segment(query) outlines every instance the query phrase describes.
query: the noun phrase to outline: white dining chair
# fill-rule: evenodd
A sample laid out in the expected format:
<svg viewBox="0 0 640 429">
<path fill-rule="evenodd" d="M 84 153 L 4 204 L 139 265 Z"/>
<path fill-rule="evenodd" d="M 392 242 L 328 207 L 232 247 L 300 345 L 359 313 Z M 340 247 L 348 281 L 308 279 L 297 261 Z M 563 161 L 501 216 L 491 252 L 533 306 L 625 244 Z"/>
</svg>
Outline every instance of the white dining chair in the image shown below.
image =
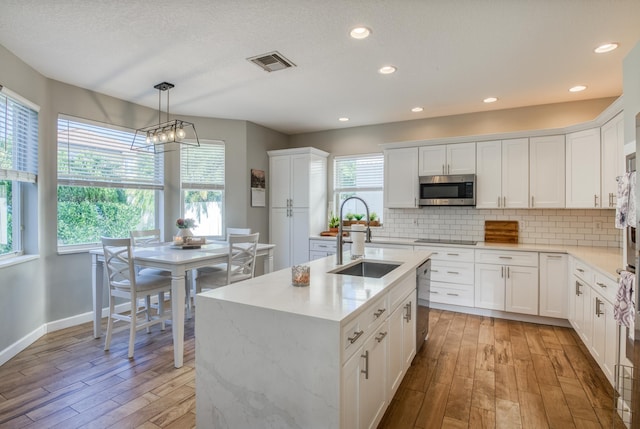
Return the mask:
<svg viewBox="0 0 640 429">
<path fill-rule="evenodd" d="M 151 315 L 150 296 L 163 293 L 171 290 L 171 278 L 166 276 L 147 274 L 137 274 L 133 261 L 132 240 L 128 238 L 112 238 L 102 237 L 102 241 L 109 288 L 109 312 L 105 345 L 105 351 L 110 349 L 114 320 L 120 320 L 130 323 L 128 357 L 133 359 L 134 351 L 135 337 L 137 330 L 150 327 L 156 324 L 161 324 L 164 330 L 164 322 L 170 318 L 170 313 L 163 312 L 163 306 L 159 306 L 156 316 Z M 129 313 L 116 313 L 115 298 L 129 299 L 130 303 Z M 146 306 L 140 307 L 138 303 L 139 298 L 145 298 Z"/>
<path fill-rule="evenodd" d="M 230 235 L 228 240 L 229 244 L 228 263 L 218 265 L 224 266 L 224 270 L 203 273 L 196 278 L 196 291 L 199 292 L 204 288 L 214 288 L 235 283 L 240 281 L 249 279 L 254 277 L 257 246 L 259 238 L 259 233 L 239 235 Z"/>
</svg>

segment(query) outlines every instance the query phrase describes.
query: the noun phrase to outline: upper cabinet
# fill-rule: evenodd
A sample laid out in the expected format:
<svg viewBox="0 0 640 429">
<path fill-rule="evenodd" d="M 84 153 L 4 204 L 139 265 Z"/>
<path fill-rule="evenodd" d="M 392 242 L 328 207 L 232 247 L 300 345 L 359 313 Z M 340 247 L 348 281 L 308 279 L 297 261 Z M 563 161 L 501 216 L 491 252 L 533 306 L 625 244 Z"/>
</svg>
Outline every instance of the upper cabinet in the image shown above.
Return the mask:
<svg viewBox="0 0 640 429">
<path fill-rule="evenodd" d="M 384 206 L 387 208 L 412 208 L 418 206 L 418 147 L 409 147 L 411 148 L 389 149 L 384 151 Z"/>
<path fill-rule="evenodd" d="M 516 139 L 480 142 L 477 143 L 477 191 L 476 196 L 477 208 L 528 208 L 529 182 L 529 157 L 528 138 Z"/>
<path fill-rule="evenodd" d="M 625 173 L 624 160 L 624 131 L 623 114 L 620 113 L 601 127 L 601 161 L 602 171 L 601 190 L 602 202 L 601 206 L 604 208 L 616 208 L 617 185 L 616 178 Z"/>
<path fill-rule="evenodd" d="M 600 136 L 600 129 L 597 128 L 566 134 L 566 208 L 602 208 L 600 194 L 600 167 L 601 159 Z"/>
<path fill-rule="evenodd" d="M 529 206 L 532 208 L 565 208 L 565 135 L 554 135 L 556 136 L 531 137 L 529 147 L 530 183 L 530 202 Z"/>
<path fill-rule="evenodd" d="M 474 174 L 476 171 L 476 143 L 463 143 L 443 145 L 425 146 L 419 148 L 419 176 L 459 174 Z"/>
</svg>

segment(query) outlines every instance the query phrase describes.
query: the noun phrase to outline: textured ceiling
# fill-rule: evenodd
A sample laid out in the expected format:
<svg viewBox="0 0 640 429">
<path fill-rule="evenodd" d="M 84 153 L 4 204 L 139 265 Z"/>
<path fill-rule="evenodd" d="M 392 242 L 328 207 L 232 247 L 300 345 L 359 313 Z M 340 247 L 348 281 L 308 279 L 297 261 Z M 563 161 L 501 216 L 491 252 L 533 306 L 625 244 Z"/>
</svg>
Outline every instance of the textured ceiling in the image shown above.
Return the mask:
<svg viewBox="0 0 640 429">
<path fill-rule="evenodd" d="M 179 1 L 156 0 L 0 0 L 0 44 L 47 77 L 157 109 L 158 95 L 152 85 L 166 80 L 177 85 L 171 92 L 171 112 L 188 115 L 248 120 L 288 134 L 463 113 L 621 95 L 622 91 L 622 59 L 640 39 L 640 0 L 190 0 Z M 298 66 L 269 74 L 245 58 L 277 50 Z M 366 25 L 374 31 L 371 37 L 357 42 L 347 34 L 355 25 Z M 620 42 L 619 50 L 597 56 L 592 49 L 606 41 Z M 384 64 L 394 64 L 399 71 L 386 77 L 376 72 Z M 573 94 L 566 90 L 577 83 L 589 86 L 585 92 Z M 497 96 L 501 100 L 488 106 L 481 101 L 487 96 Z M 422 114 L 409 112 L 413 106 L 424 106 Z M 336 121 L 342 115 L 351 118 L 347 123 Z"/>
</svg>

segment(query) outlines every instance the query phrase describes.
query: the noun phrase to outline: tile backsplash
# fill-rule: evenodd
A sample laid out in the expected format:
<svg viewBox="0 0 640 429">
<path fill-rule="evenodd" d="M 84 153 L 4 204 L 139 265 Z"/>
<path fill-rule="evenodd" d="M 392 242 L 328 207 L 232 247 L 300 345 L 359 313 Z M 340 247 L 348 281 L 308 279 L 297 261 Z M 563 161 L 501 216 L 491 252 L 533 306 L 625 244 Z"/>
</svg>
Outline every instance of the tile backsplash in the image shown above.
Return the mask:
<svg viewBox="0 0 640 429">
<path fill-rule="evenodd" d="M 527 244 L 555 244 L 604 247 L 622 247 L 622 231 L 615 228 L 615 210 L 563 209 L 478 209 L 470 207 L 426 207 L 428 208 L 398 209 L 384 209 L 383 227 L 374 231 L 374 235 L 385 237 L 422 238 L 484 241 L 484 220 L 515 220 L 519 222 L 519 242 Z"/>
</svg>

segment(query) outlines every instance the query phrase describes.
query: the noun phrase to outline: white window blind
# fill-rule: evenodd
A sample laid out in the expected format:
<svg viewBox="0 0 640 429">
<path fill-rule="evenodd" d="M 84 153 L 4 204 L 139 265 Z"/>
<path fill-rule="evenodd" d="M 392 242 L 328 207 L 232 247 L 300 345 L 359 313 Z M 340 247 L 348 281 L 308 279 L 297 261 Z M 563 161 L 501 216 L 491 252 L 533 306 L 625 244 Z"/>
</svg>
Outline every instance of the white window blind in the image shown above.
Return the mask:
<svg viewBox="0 0 640 429">
<path fill-rule="evenodd" d="M 99 124 L 84 120 L 64 117 L 58 117 L 58 185 L 150 189 L 162 190 L 164 186 L 163 169 L 163 155 L 130 150 L 135 131 L 104 124 Z"/>
<path fill-rule="evenodd" d="M 369 155 L 347 156 L 334 157 L 334 190 L 346 192 L 353 191 L 366 191 L 381 190 L 383 187 L 383 154 L 373 154 Z"/>
<path fill-rule="evenodd" d="M 0 180 L 12 180 L 35 183 L 38 169 L 38 112 L 16 99 L 6 94 L 4 89 L 0 94 Z"/>
<path fill-rule="evenodd" d="M 190 189 L 205 190 L 224 190 L 225 184 L 225 149 L 224 142 L 220 141 L 201 141 L 200 147 L 194 148 L 183 149 L 181 153 L 181 176 L 182 188 L 186 190 Z"/>
</svg>

